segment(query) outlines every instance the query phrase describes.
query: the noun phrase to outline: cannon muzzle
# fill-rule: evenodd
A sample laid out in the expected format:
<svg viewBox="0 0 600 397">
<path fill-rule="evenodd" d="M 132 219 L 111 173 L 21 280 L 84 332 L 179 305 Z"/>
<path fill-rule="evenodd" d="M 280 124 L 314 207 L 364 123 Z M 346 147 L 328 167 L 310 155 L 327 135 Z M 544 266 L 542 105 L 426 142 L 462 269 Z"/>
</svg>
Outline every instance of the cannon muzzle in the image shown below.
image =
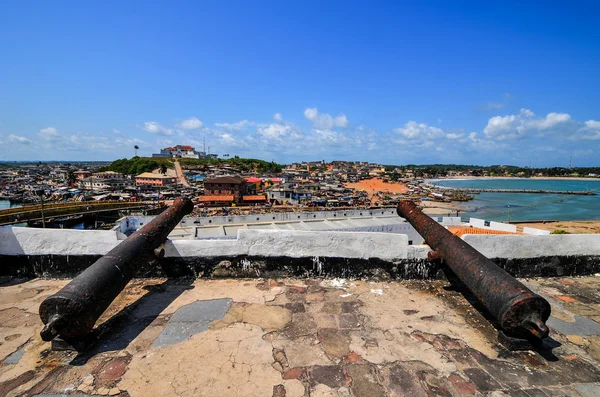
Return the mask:
<svg viewBox="0 0 600 397">
<path fill-rule="evenodd" d="M 43 340 L 50 341 L 57 337 L 61 338 L 66 341 L 78 341 L 86 337 L 92 330 L 99 317 L 103 313 L 136 273 L 141 263 L 160 255 L 155 253 L 155 249 L 165 242 L 169 234 L 185 215 L 191 213 L 193 209 L 193 204 L 190 199 L 182 197 L 174 201 L 172 205 L 154 219 L 135 232 L 89 267 L 58 292 L 44 300 L 41 304 L 39 310 L 40 317 L 45 325 L 40 334 Z"/>
<path fill-rule="evenodd" d="M 419 233 L 430 247 L 435 251 L 430 258 L 440 258 L 496 319 L 503 330 L 506 334 L 521 337 L 530 335 L 539 339 L 546 337 L 550 331 L 545 323 L 549 317 L 551 309 L 550 304 L 542 297 L 536 294 L 493 262 L 464 241 L 450 232 L 438 223 L 418 209 L 411 200 L 402 200 L 397 207 L 398 215 L 406 219 Z"/>
</svg>

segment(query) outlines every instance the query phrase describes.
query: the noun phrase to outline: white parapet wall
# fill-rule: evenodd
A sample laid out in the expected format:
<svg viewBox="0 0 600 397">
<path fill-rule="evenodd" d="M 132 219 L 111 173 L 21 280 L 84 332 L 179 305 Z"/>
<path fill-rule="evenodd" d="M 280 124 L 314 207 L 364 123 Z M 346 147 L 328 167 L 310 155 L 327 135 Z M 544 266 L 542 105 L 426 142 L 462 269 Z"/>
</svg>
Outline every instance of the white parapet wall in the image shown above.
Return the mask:
<svg viewBox="0 0 600 397">
<path fill-rule="evenodd" d="M 165 256 L 176 258 L 246 256 L 269 257 L 290 257 L 294 258 L 311 257 L 378 259 L 389 261 L 426 258 L 429 247 L 418 245 L 408 245 L 409 237 L 405 234 L 370 232 L 330 231 L 264 230 L 240 229 L 236 239 L 210 240 L 168 240 L 165 246 Z M 118 231 L 100 231 L 57 229 L 15 228 L 0 228 L 0 256 L 39 255 L 104 255 L 121 242 Z M 492 258 L 518 259 L 542 257 L 589 256 L 600 256 L 600 234 L 586 235 L 483 235 L 465 234 L 462 239 L 487 257 Z"/>
<path fill-rule="evenodd" d="M 481 228 L 486 228 L 489 227 L 485 225 L 486 220 L 475 218 L 470 218 L 469 223 L 471 226 Z"/>
<path fill-rule="evenodd" d="M 532 235 L 549 235 L 551 234 L 550 231 L 533 228 L 527 227 L 523 227 L 523 231 L 525 234 Z"/>
<path fill-rule="evenodd" d="M 510 232 L 517 232 L 517 226 L 515 225 L 498 222 L 492 221 L 491 220 L 489 228 L 493 230 L 503 231 Z"/>
<path fill-rule="evenodd" d="M 44 229 L 21 227 L 0 227 L 0 255 L 104 255 L 121 242 L 118 238 L 118 231 L 77 230 L 69 229 Z"/>
<path fill-rule="evenodd" d="M 490 258 L 503 258 L 507 259 L 528 258 L 562 256 L 600 256 L 600 234 L 576 235 L 485 235 L 465 234 L 462 239 L 486 256 Z"/>
<path fill-rule="evenodd" d="M 409 257 L 409 247 L 411 252 L 410 257 L 425 257 L 427 253 L 408 246 L 408 236 L 404 234 L 366 232 L 273 230 L 253 230 L 243 229 L 238 231 L 237 239 L 225 240 L 168 240 L 165 246 L 166 257 L 224 257 L 231 256 L 296 257 L 294 258 L 309 257 L 376 258 L 386 260 L 405 259 Z M 119 231 L 98 231 L 80 230 L 23 228 L 14 228 L 0 228 L 0 255 L 12 256 L 27 255 L 104 255 L 121 242 L 118 238 Z"/>
<path fill-rule="evenodd" d="M 442 217 L 442 222 L 440 223 L 444 226 L 459 226 L 463 224 L 462 219 L 461 217 Z"/>
<path fill-rule="evenodd" d="M 221 257 L 242 255 L 268 257 L 291 257 L 295 258 L 308 257 L 357 258 L 365 259 L 374 258 L 391 261 L 407 258 L 409 249 L 407 235 L 399 234 L 368 232 L 314 231 L 278 230 L 262 230 L 240 229 L 236 240 L 179 240 L 169 241 L 165 246 L 165 257 Z"/>
<path fill-rule="evenodd" d="M 515 225 L 500 222 L 492 221 L 487 221 L 482 219 L 474 218 L 470 218 L 469 224 L 474 227 L 492 230 L 504 231 L 509 232 L 517 232 L 517 226 Z"/>
</svg>

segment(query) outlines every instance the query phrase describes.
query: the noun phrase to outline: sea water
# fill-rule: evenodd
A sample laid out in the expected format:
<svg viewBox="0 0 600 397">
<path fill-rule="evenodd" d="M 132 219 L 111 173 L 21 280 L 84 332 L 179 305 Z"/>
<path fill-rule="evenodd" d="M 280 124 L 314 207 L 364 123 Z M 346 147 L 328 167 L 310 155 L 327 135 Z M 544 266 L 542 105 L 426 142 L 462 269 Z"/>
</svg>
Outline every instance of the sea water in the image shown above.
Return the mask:
<svg viewBox="0 0 600 397">
<path fill-rule="evenodd" d="M 95 224 L 91 223 L 87 223 L 81 222 L 81 223 L 71 226 L 71 229 L 93 229 Z M 11 208 L 15 207 L 19 207 L 22 205 L 18 204 L 11 204 L 10 201 L 6 200 L 0 200 L 0 210 L 3 209 Z M 15 226 L 26 227 L 27 223 L 18 223 L 11 226 Z"/>
<path fill-rule="evenodd" d="M 568 191 L 592 191 L 598 194 L 593 196 L 584 196 L 557 194 L 501 193 L 480 193 L 474 195 L 475 199 L 469 202 L 459 203 L 467 209 L 461 216 L 482 218 L 488 220 L 502 221 L 551 220 L 600 220 L 600 180 L 574 180 L 515 178 L 479 178 L 477 179 L 450 179 L 430 181 L 437 185 L 461 188 L 498 189 L 522 189 Z"/>
<path fill-rule="evenodd" d="M 3 209 L 15 207 L 19 207 L 20 205 L 15 204 L 11 204 L 9 200 L 0 200 L 0 210 Z"/>
</svg>

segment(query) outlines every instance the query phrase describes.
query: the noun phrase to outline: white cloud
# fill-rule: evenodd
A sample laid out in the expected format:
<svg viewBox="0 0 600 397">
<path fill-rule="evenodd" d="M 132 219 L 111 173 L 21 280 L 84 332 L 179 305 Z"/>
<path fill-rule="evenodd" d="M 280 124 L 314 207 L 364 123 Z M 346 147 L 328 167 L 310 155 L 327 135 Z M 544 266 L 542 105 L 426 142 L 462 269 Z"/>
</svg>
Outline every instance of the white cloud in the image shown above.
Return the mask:
<svg viewBox="0 0 600 397">
<path fill-rule="evenodd" d="M 348 138 L 343 134 L 337 131 L 326 129 L 320 130 L 322 129 L 315 129 L 314 131 L 316 135 L 317 141 L 319 146 L 322 145 L 340 144 L 348 142 Z"/>
<path fill-rule="evenodd" d="M 228 130 L 234 131 L 238 131 L 244 128 L 257 125 L 256 124 L 256 123 L 246 120 L 242 120 L 234 123 L 215 123 L 215 126 L 221 128 Z"/>
<path fill-rule="evenodd" d="M 143 129 L 148 132 L 153 133 L 158 135 L 167 136 L 173 135 L 173 130 L 165 127 L 159 124 L 158 122 L 151 121 L 149 122 L 144 122 L 144 124 L 142 128 Z"/>
<path fill-rule="evenodd" d="M 587 128 L 600 130 L 600 121 L 590 120 L 589 120 L 585 122 L 585 124 Z"/>
<path fill-rule="evenodd" d="M 437 127 L 430 126 L 425 123 L 418 123 L 414 121 L 408 121 L 403 127 L 397 128 L 393 130 L 395 133 L 400 135 L 404 138 L 410 140 L 420 140 L 424 141 L 439 138 L 444 136 L 444 131 Z"/>
<path fill-rule="evenodd" d="M 231 134 L 227 133 L 221 136 L 221 140 L 222 140 L 226 143 L 232 144 L 237 142 L 235 139 Z"/>
<path fill-rule="evenodd" d="M 347 118 L 342 112 L 339 116 L 333 117 L 326 113 L 320 114 L 317 108 L 307 108 L 304 112 L 305 117 L 312 122 L 314 127 L 318 129 L 332 129 L 338 127 L 347 127 L 349 123 Z"/>
<path fill-rule="evenodd" d="M 246 143 L 243 138 L 237 137 L 231 133 L 224 133 L 219 136 L 219 142 L 222 146 L 222 148 L 227 148 L 228 150 L 234 148 L 239 149 L 248 147 L 247 141 Z"/>
<path fill-rule="evenodd" d="M 463 138 L 466 135 L 463 133 L 457 133 L 453 132 L 455 133 L 450 133 L 446 134 L 446 137 L 449 139 L 455 140 Z"/>
<path fill-rule="evenodd" d="M 303 128 L 284 119 L 281 113 L 274 113 L 269 124 L 263 124 L 259 121 L 245 120 L 216 123 L 210 126 L 203 126 L 201 130 L 214 153 L 230 153 L 242 156 L 265 156 L 287 161 L 305 160 L 318 156 L 352 159 L 362 159 L 365 152 L 389 161 L 401 157 L 408 161 L 437 161 L 460 162 L 465 156 L 484 163 L 513 161 L 518 162 L 538 146 L 568 150 L 573 154 L 578 142 L 600 141 L 600 121 L 577 122 L 567 113 L 553 112 L 538 116 L 529 109 L 523 108 L 511 114 L 491 117 L 479 130 L 463 130 L 458 126 L 449 125 L 443 129 L 438 123 L 442 121 L 435 118 L 431 120 L 435 125 L 410 120 L 398 128 L 384 133 L 375 131 L 366 125 L 350 126 L 348 119 L 343 113 L 335 117 L 325 113 L 320 113 L 317 108 L 306 108 L 303 115 L 311 123 L 309 128 Z M 166 135 L 177 143 L 185 143 L 201 147 L 203 142 L 195 143 L 195 132 L 189 132 L 174 126 L 165 127 L 155 122 L 146 122 L 142 128 L 158 135 Z M 100 141 L 89 143 L 98 144 L 103 149 L 108 142 Z M 160 146 L 156 140 L 148 149 Z M 521 139 L 517 145 L 511 141 Z M 54 143 L 49 138 L 43 142 Z M 77 145 L 84 146 L 82 139 Z"/>
<path fill-rule="evenodd" d="M 584 123 L 584 126 L 569 137 L 570 140 L 600 140 L 600 121 L 589 120 Z"/>
<path fill-rule="evenodd" d="M 571 115 L 564 113 L 549 113 L 544 119 L 529 120 L 524 123 L 525 127 L 529 129 L 533 129 L 546 130 L 554 127 L 562 123 L 567 122 L 571 120 Z"/>
<path fill-rule="evenodd" d="M 40 134 L 47 137 L 57 136 L 58 134 L 57 129 L 53 127 L 48 127 L 40 130 Z"/>
<path fill-rule="evenodd" d="M 203 127 L 203 123 L 199 119 L 195 117 L 191 117 L 180 122 L 176 127 L 182 129 L 186 130 L 190 130 L 199 129 Z"/>
<path fill-rule="evenodd" d="M 292 128 L 290 125 L 276 124 L 271 124 L 266 127 L 260 127 L 257 129 L 257 133 L 267 138 L 273 138 L 278 139 L 284 137 L 290 133 Z"/>
<path fill-rule="evenodd" d="M 32 143 L 31 140 L 25 137 L 11 134 L 7 136 L 9 142 L 14 142 L 16 143 L 28 145 Z"/>
<path fill-rule="evenodd" d="M 523 108 L 517 115 L 495 116 L 489 119 L 487 124 L 483 132 L 488 138 L 500 141 L 505 140 L 511 140 L 523 138 L 530 132 L 537 132 L 542 136 L 545 131 L 550 132 L 562 132 L 561 127 L 565 126 L 567 122 L 571 121 L 571 115 L 564 113 L 557 113 L 553 112 L 548 114 L 543 118 L 534 118 L 535 114 L 531 110 Z"/>
<path fill-rule="evenodd" d="M 522 132 L 522 123 L 521 119 L 514 115 L 508 115 L 506 116 L 495 116 L 489 119 L 488 123 L 483 132 L 489 138 L 500 140 L 514 139 L 520 136 Z"/>
<path fill-rule="evenodd" d="M 534 115 L 534 113 L 530 110 L 525 108 L 521 108 L 520 111 L 519 115 L 522 117 L 533 117 Z"/>
</svg>

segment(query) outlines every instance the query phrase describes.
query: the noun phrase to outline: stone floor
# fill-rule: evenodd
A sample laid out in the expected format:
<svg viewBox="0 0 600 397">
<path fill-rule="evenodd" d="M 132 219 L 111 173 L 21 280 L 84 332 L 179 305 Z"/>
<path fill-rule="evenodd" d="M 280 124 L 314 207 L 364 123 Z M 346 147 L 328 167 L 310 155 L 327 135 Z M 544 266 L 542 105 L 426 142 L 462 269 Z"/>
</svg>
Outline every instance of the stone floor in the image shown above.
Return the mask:
<svg viewBox="0 0 600 397">
<path fill-rule="evenodd" d="M 546 297 L 553 305 L 553 316 L 549 321 L 551 336 L 539 351 L 509 352 L 498 344 L 495 330 L 461 293 L 444 281 L 379 283 L 362 281 L 301 279 L 263 280 L 181 280 L 139 279 L 133 280 L 99 321 L 98 341 L 87 353 L 55 352 L 38 335 L 42 325 L 36 311 L 41 301 L 65 285 L 67 281 L 47 280 L 2 280 L 0 291 L 0 396 L 110 395 L 127 396 L 444 396 L 600 396 L 600 277 L 522 280 L 531 288 Z"/>
</svg>

